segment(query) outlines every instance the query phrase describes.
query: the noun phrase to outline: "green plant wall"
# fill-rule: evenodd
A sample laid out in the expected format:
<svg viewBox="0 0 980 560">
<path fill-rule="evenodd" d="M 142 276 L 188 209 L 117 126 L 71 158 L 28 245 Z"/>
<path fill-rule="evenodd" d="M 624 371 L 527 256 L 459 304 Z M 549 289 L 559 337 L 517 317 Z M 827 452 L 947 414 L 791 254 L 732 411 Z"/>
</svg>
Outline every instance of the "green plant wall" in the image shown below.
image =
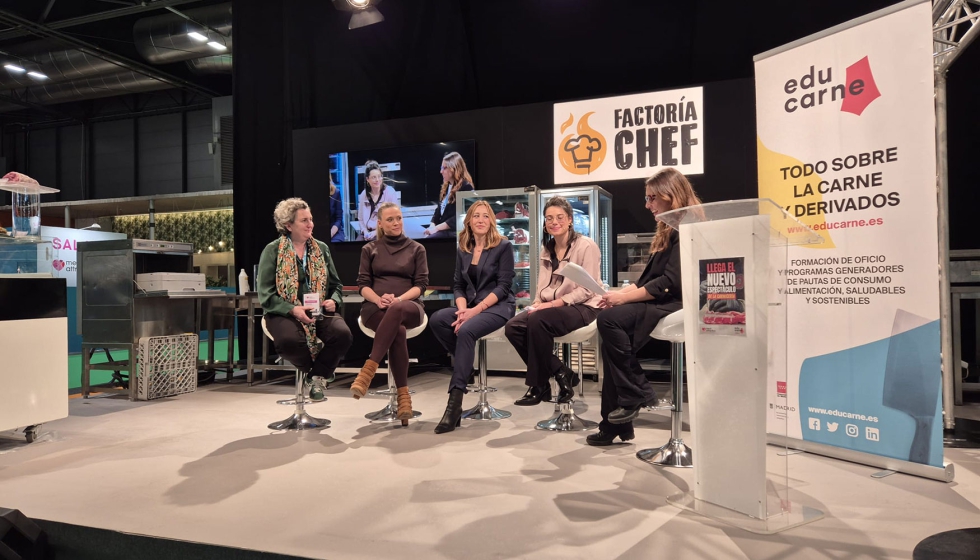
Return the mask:
<svg viewBox="0 0 980 560">
<path fill-rule="evenodd" d="M 192 243 L 195 250 L 203 253 L 232 251 L 234 247 L 234 223 L 232 210 L 215 210 L 175 213 L 161 213 L 155 215 L 155 238 L 159 240 Z M 147 215 L 114 216 L 112 228 L 113 231 L 127 234 L 130 238 L 145 239 L 149 238 L 149 220 Z"/>
</svg>

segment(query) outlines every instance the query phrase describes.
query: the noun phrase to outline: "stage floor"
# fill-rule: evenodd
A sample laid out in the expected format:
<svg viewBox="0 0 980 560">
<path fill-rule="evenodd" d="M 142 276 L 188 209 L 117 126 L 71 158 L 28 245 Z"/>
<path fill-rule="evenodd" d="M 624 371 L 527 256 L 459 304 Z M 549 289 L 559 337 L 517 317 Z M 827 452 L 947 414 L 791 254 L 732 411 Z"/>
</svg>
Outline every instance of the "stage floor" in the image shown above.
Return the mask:
<svg viewBox="0 0 980 560">
<path fill-rule="evenodd" d="M 189 395 L 147 403 L 133 403 L 115 398 L 72 399 L 69 418 L 43 426 L 41 441 L 28 445 L 11 432 L 0 437 L 0 506 L 19 509 L 30 517 L 142 534 L 317 558 L 451 559 L 466 558 L 783 559 L 871 558 L 908 559 L 917 542 L 940 531 L 980 525 L 980 449 L 946 449 L 947 459 L 955 463 L 956 479 L 952 485 L 901 474 L 877 480 L 870 477 L 877 469 L 807 454 L 789 456 L 791 500 L 825 511 L 825 519 L 773 536 L 756 535 L 668 506 L 665 497 L 688 489 L 693 480 L 693 470 L 658 470 L 634 458 L 636 450 L 665 444 L 670 430 L 668 413 L 642 413 L 637 423 L 637 438 L 627 445 L 597 448 L 584 445 L 585 433 L 553 433 L 533 430 L 534 423 L 551 415 L 552 404 L 525 408 L 511 404 L 524 393 L 522 379 L 490 377 L 500 391 L 490 395 L 491 403 L 515 414 L 509 419 L 486 422 L 464 421 L 460 430 L 437 436 L 432 431 L 445 406 L 448 375 L 429 373 L 411 377 L 415 407 L 423 416 L 406 427 L 367 424 L 362 415 L 384 406 L 379 396 L 353 401 L 345 385 L 330 388 L 328 402 L 310 406 L 312 414 L 333 420 L 330 428 L 318 432 L 270 433 L 267 423 L 287 417 L 291 409 L 273 402 L 291 392 L 288 384 L 251 387 L 218 382 Z M 598 420 L 599 397 L 594 383 L 586 382 L 586 399 L 576 407 L 582 417 Z M 468 394 L 464 406 L 474 405 L 477 396 Z"/>
</svg>

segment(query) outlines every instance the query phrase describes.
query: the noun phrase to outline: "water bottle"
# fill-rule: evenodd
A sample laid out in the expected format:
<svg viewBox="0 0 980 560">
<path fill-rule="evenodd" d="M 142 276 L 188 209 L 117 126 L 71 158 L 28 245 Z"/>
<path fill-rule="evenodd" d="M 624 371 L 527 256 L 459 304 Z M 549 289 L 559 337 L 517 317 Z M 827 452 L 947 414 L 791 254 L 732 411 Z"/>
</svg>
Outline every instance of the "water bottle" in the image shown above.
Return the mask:
<svg viewBox="0 0 980 560">
<path fill-rule="evenodd" d="M 630 285 L 630 283 L 629 279 L 623 279 L 621 283 L 621 288 L 624 288 Z"/>
<path fill-rule="evenodd" d="M 243 267 L 238 277 L 238 283 L 239 295 L 244 295 L 251 290 L 249 284 L 249 278 Z"/>
</svg>

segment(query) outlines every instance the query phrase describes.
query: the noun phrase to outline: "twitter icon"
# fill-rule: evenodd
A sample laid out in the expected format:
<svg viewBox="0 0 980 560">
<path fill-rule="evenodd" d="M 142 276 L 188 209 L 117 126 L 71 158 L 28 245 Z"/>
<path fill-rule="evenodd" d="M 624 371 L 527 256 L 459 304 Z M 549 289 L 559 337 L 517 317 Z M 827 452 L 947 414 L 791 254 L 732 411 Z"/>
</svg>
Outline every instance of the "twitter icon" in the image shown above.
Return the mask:
<svg viewBox="0 0 980 560">
<path fill-rule="evenodd" d="M 839 423 L 833 422 L 828 422 L 826 425 L 827 431 L 832 433 L 837 431 L 836 430 L 838 429 Z"/>
</svg>

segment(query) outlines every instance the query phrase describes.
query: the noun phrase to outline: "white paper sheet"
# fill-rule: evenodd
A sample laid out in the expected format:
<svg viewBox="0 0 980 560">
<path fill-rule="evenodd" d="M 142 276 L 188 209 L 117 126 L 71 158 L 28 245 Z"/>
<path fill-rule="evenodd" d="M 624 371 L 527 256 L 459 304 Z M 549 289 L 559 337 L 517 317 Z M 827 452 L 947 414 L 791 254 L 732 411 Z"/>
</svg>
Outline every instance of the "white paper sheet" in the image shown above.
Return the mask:
<svg viewBox="0 0 980 560">
<path fill-rule="evenodd" d="M 563 276 L 568 279 L 598 295 L 605 295 L 606 291 L 587 271 L 577 264 L 568 262 L 561 270 L 555 273 Z"/>
</svg>

